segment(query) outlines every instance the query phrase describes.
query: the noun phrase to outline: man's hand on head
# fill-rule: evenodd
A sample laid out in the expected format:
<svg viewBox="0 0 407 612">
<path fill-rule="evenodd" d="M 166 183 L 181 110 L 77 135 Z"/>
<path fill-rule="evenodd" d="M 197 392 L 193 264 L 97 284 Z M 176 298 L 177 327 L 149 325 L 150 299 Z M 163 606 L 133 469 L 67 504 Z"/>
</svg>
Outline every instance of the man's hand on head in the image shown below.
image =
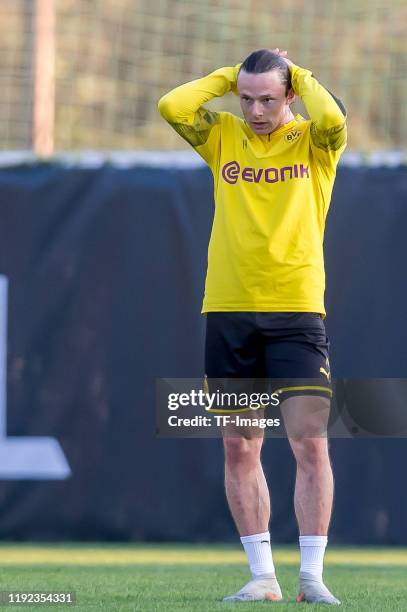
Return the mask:
<svg viewBox="0 0 407 612">
<path fill-rule="evenodd" d="M 293 63 L 287 56 L 287 51 L 285 50 L 281 50 L 278 48 L 277 48 L 269 50 L 273 53 L 274 53 L 278 55 L 286 62 L 290 69 L 293 64 Z"/>
</svg>

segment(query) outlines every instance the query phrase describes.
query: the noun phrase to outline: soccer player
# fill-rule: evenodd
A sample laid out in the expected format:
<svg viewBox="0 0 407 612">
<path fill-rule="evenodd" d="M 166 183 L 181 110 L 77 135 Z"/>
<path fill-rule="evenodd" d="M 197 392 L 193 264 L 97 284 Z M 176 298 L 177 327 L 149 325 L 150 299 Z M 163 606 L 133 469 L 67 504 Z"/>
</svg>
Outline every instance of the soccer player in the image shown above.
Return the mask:
<svg viewBox="0 0 407 612">
<path fill-rule="evenodd" d="M 283 380 L 278 389 L 282 415 L 297 467 L 294 503 L 300 534 L 299 540 L 301 559 L 298 601 L 340 604 L 323 583 L 323 561 L 333 500 L 333 480 L 326 433 L 331 394 L 328 352 L 329 342 L 325 332 L 323 236 L 338 160 L 346 145 L 345 111 L 341 103 L 315 79 L 312 73 L 289 60 L 286 51 L 263 49 L 252 52 L 241 64 L 216 70 L 207 76 L 177 87 L 159 100 L 159 112 L 170 124 L 203 158 L 211 168 L 214 179 L 215 212 L 208 254 L 208 266 L 202 312 L 207 315 L 205 365 L 208 383 L 214 380 L 228 388 L 227 381 L 273 379 Z M 228 602 L 263 600 L 279 601 L 283 597 L 275 573 L 269 534 L 270 497 L 260 458 L 263 436 L 260 429 L 230 425 L 223 428 L 225 456 L 225 486 L 228 503 L 248 559 L 252 578 L 240 591 L 223 599 Z M 238 95 L 244 119 L 227 112 L 212 112 L 203 106 L 207 101 L 231 91 Z M 301 98 L 309 115 L 309 121 L 291 112 L 295 94 Z M 259 409 L 256 418 L 265 414 Z"/>
</svg>

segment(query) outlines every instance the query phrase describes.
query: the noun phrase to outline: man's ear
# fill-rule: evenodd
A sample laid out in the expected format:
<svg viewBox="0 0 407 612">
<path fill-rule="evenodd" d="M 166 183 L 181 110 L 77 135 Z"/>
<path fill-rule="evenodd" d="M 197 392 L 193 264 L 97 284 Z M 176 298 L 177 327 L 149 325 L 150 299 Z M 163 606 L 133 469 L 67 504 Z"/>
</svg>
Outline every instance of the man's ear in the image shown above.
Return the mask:
<svg viewBox="0 0 407 612">
<path fill-rule="evenodd" d="M 295 97 L 296 97 L 293 89 L 291 88 L 288 93 L 287 96 L 287 101 L 288 105 L 290 105 L 295 101 Z"/>
</svg>

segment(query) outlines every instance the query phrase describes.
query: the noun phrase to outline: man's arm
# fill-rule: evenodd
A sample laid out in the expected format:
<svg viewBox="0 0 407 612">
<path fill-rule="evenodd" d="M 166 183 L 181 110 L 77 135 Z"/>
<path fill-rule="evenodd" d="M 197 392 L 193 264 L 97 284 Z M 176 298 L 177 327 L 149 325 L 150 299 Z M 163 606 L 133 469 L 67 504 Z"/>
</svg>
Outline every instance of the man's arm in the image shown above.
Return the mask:
<svg viewBox="0 0 407 612">
<path fill-rule="evenodd" d="M 216 146 L 220 134 L 218 130 L 212 129 L 220 124 L 221 114 L 205 109 L 202 105 L 215 97 L 222 96 L 230 91 L 236 92 L 237 75 L 240 64 L 236 66 L 221 68 L 200 79 L 189 82 L 174 89 L 162 97 L 158 103 L 158 109 L 163 118 L 190 144 L 194 147 L 201 156 L 210 164 L 213 160 L 213 150 Z"/>
<path fill-rule="evenodd" d="M 337 162 L 342 151 L 346 143 L 346 112 L 341 102 L 327 90 L 315 79 L 310 71 L 290 63 L 290 68 L 292 84 L 295 93 L 300 97 L 304 104 L 311 120 L 311 137 L 317 157 L 320 150 L 327 153 L 333 162 Z M 327 159 L 326 156 L 321 159 Z"/>
</svg>

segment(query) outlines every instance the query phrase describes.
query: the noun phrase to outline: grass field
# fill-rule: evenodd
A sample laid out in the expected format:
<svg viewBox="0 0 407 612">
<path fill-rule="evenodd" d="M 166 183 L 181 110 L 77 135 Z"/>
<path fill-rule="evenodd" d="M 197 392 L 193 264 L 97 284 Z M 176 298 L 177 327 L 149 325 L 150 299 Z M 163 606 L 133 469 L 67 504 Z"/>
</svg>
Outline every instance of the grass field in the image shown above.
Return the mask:
<svg viewBox="0 0 407 612">
<path fill-rule="evenodd" d="M 119 545 L 102 545 L 58 544 L 50 546 L 40 545 L 4 545 L 0 546 L 1 591 L 76 591 L 76 603 L 73 610 L 134 611 L 149 612 L 194 611 L 198 612 L 237 609 L 242 612 L 273 606 L 279 610 L 327 609 L 322 605 L 296 604 L 299 553 L 295 548 L 275 546 L 274 557 L 278 576 L 284 595 L 284 603 L 265 602 L 246 604 L 222 604 L 222 597 L 235 591 L 247 581 L 248 575 L 244 554 L 238 547 L 192 545 L 188 546 L 156 545 L 149 546 L 129 544 Z M 326 556 L 325 580 L 328 586 L 342 601 L 342 610 L 407 611 L 407 549 L 384 549 L 330 548 Z M 8 606 L 4 609 L 38 610 L 43 609 L 60 610 L 73 608 L 68 606 L 51 604 L 46 606 L 40 605 Z"/>
</svg>

